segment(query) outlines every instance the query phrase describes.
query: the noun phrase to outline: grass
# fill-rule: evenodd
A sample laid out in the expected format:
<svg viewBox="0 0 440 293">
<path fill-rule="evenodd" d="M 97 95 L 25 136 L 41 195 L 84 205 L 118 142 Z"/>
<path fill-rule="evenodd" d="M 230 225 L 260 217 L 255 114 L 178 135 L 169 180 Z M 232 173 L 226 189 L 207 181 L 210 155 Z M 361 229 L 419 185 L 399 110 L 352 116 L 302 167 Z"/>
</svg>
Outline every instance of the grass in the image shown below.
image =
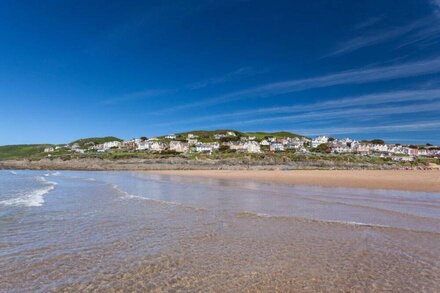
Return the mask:
<svg viewBox="0 0 440 293">
<path fill-rule="evenodd" d="M 289 132 L 281 131 L 279 132 L 249 132 L 243 133 L 247 136 L 254 136 L 259 139 L 262 139 L 266 137 L 270 137 L 281 138 L 288 137 L 293 138 L 297 137 L 299 138 L 304 137 L 304 136 Z"/>
<path fill-rule="evenodd" d="M 0 146 L 0 160 L 5 160 L 22 159 L 26 158 L 31 159 L 40 159 L 45 157 L 44 148 L 51 145 L 43 145 L 37 144 L 35 145 L 12 145 Z"/>
<path fill-rule="evenodd" d="M 77 144 L 82 148 L 87 148 L 87 146 L 101 144 L 106 142 L 117 141 L 122 141 L 122 140 L 116 137 L 110 136 L 106 136 L 108 137 L 96 137 L 80 139 L 74 141 L 70 143 L 71 145 L 76 144 Z"/>
</svg>

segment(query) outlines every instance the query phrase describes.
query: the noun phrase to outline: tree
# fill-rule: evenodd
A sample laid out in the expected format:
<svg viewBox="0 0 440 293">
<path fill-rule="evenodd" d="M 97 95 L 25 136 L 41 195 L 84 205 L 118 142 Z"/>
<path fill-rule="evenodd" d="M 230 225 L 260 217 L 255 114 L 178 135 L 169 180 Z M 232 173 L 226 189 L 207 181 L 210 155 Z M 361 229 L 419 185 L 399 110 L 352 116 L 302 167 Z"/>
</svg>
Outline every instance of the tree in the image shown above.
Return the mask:
<svg viewBox="0 0 440 293">
<path fill-rule="evenodd" d="M 325 153 L 330 153 L 331 151 L 331 150 L 328 144 L 327 143 L 323 143 L 323 144 L 318 145 L 316 149 L 317 149 L 318 152 Z"/>
<path fill-rule="evenodd" d="M 370 141 L 372 144 L 378 144 L 382 145 L 385 144 L 384 140 L 380 139 L 374 139 Z"/>
<path fill-rule="evenodd" d="M 228 152 L 230 149 L 230 147 L 226 145 L 221 145 L 219 148 L 219 152 Z"/>
</svg>

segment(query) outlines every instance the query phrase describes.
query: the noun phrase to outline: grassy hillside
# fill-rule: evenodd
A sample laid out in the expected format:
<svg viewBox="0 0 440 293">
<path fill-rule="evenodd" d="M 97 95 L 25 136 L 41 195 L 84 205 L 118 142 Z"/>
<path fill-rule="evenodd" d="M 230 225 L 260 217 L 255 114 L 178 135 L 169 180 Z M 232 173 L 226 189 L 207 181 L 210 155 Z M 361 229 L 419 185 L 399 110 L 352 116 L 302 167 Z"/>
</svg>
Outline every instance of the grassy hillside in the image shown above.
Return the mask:
<svg viewBox="0 0 440 293">
<path fill-rule="evenodd" d="M 184 132 L 176 134 L 178 136 L 185 137 L 190 133 L 198 136 L 201 138 L 213 138 L 215 134 L 226 134 L 226 132 L 231 131 L 235 133 L 236 133 L 237 136 L 241 136 L 244 135 L 244 134 L 238 131 L 232 130 L 215 130 L 211 131 L 203 130 L 196 130 L 192 131 Z"/>
<path fill-rule="evenodd" d="M 36 159 L 41 158 L 45 156 L 44 152 L 44 148 L 50 145 L 7 145 L 5 146 L 0 146 L 0 160 L 17 159 L 30 158 L 34 158 Z"/>
<path fill-rule="evenodd" d="M 91 145 L 95 145 L 100 144 L 107 142 L 114 141 L 122 141 L 122 140 L 116 137 L 110 136 L 106 137 L 95 137 L 89 138 L 79 139 L 70 143 L 72 145 L 76 143 L 77 144 L 82 148 L 84 147 L 86 148 Z"/>
<path fill-rule="evenodd" d="M 282 131 L 278 132 L 247 132 L 243 135 L 250 136 L 254 136 L 260 139 L 264 138 L 265 137 L 274 137 L 278 138 L 285 137 L 289 137 L 293 138 L 298 137 L 304 137 L 304 136 L 293 133 Z"/>
</svg>

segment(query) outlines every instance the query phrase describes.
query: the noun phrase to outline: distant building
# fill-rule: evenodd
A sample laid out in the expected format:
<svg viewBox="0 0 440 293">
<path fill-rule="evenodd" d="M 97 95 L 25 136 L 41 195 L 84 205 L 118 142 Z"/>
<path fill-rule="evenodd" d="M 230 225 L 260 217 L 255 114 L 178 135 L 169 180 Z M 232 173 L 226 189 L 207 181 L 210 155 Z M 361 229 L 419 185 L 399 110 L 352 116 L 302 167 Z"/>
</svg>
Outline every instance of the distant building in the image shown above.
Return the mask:
<svg viewBox="0 0 440 293">
<path fill-rule="evenodd" d="M 315 148 L 322 144 L 324 144 L 328 142 L 329 138 L 325 136 L 319 136 L 315 138 L 312 141 L 312 147 Z"/>
<path fill-rule="evenodd" d="M 119 141 L 113 141 L 109 142 L 105 142 L 103 145 L 104 150 L 108 150 L 113 148 L 117 148 L 121 146 L 121 142 Z"/>
<path fill-rule="evenodd" d="M 194 149 L 196 152 L 207 153 L 211 153 L 214 151 L 218 150 L 220 145 L 216 142 L 211 142 L 213 143 L 198 143 L 196 144 Z"/>
<path fill-rule="evenodd" d="M 263 139 L 260 143 L 261 146 L 269 146 L 270 144 L 267 140 Z"/>
<path fill-rule="evenodd" d="M 249 141 L 245 143 L 244 142 L 244 146 L 247 152 L 250 153 L 259 153 L 261 152 L 260 145 L 258 142 L 253 141 Z"/>
<path fill-rule="evenodd" d="M 54 148 L 52 147 L 46 147 L 44 150 L 44 152 L 49 153 L 50 152 L 54 152 Z"/>
<path fill-rule="evenodd" d="M 283 144 L 278 142 L 273 142 L 275 143 L 270 144 L 270 151 L 277 152 L 281 152 L 285 150 L 285 148 Z"/>
<path fill-rule="evenodd" d="M 156 141 L 150 143 L 150 147 L 149 149 L 150 151 L 159 152 L 163 151 L 165 149 L 165 145 L 163 143 Z"/>
<path fill-rule="evenodd" d="M 173 151 L 180 153 L 185 153 L 189 151 L 189 144 L 187 143 L 182 142 L 178 141 L 171 141 L 169 147 L 170 145 L 170 150 Z"/>
<path fill-rule="evenodd" d="M 190 132 L 187 136 L 188 139 L 194 139 L 198 138 L 198 136 L 191 133 Z"/>
<path fill-rule="evenodd" d="M 170 134 L 165 137 L 167 139 L 176 139 L 176 135 L 174 134 Z"/>
</svg>

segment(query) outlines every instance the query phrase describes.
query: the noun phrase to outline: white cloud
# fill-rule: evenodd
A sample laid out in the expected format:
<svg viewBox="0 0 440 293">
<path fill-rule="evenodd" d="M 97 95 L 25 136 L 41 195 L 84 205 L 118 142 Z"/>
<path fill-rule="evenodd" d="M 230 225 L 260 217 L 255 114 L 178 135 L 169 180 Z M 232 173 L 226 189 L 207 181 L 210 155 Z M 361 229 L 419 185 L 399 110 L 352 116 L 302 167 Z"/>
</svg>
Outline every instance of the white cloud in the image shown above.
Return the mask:
<svg viewBox="0 0 440 293">
<path fill-rule="evenodd" d="M 396 27 L 381 31 L 377 31 L 373 33 L 358 36 L 354 38 L 344 42 L 340 44 L 333 50 L 328 54 L 325 57 L 340 55 L 348 53 L 367 47 L 387 42 L 420 30 L 426 31 L 430 31 L 430 29 L 433 24 L 432 18 L 424 18 L 403 26 Z"/>
<path fill-rule="evenodd" d="M 240 100 L 252 98 L 264 98 L 311 89 L 322 88 L 340 85 L 361 84 L 382 81 L 432 74 L 440 72 L 440 57 L 397 65 L 350 70 L 316 77 L 301 79 L 296 79 L 279 82 L 271 83 L 239 91 L 229 93 L 224 95 L 187 104 L 181 105 L 168 109 L 168 111 L 176 111 L 191 108 L 221 104 L 236 100 Z"/>
<path fill-rule="evenodd" d="M 440 130 L 440 120 L 436 120 L 432 121 L 423 121 L 411 122 L 396 124 L 375 126 L 353 127 L 340 127 L 318 128 L 313 128 L 295 129 L 296 132 L 306 135 L 315 135 L 324 134 L 329 135 L 342 134 L 369 133 L 378 132 L 382 133 L 387 132 L 404 132 L 425 131 Z"/>
<path fill-rule="evenodd" d="M 408 90 L 388 92 L 382 92 L 371 94 L 347 97 L 326 101 L 299 105 L 289 106 L 267 107 L 214 115 L 210 115 L 188 119 L 184 121 L 175 121 L 159 124 L 163 126 L 165 125 L 188 124 L 229 119 L 240 119 L 252 116 L 260 116 L 278 114 L 297 113 L 315 111 L 337 109 L 351 107 L 358 107 L 377 106 L 391 103 L 418 102 L 425 102 L 429 101 L 440 100 L 440 89 Z"/>
<path fill-rule="evenodd" d="M 353 119 L 358 120 L 362 119 L 365 120 L 369 120 L 381 117 L 387 117 L 392 115 L 413 114 L 417 113 L 440 112 L 440 102 L 436 101 L 431 103 L 411 105 L 403 105 L 372 108 L 366 107 L 352 107 L 344 109 L 325 111 L 313 111 L 305 113 L 290 115 L 252 119 L 245 120 L 244 118 L 237 121 L 215 124 L 216 126 L 253 125 L 260 125 L 278 122 L 305 122 L 309 121 L 318 122 L 339 119 L 348 120 Z"/>
<path fill-rule="evenodd" d="M 431 0 L 430 2 L 434 9 L 434 14 L 438 17 L 440 17 L 440 0 Z"/>
</svg>

